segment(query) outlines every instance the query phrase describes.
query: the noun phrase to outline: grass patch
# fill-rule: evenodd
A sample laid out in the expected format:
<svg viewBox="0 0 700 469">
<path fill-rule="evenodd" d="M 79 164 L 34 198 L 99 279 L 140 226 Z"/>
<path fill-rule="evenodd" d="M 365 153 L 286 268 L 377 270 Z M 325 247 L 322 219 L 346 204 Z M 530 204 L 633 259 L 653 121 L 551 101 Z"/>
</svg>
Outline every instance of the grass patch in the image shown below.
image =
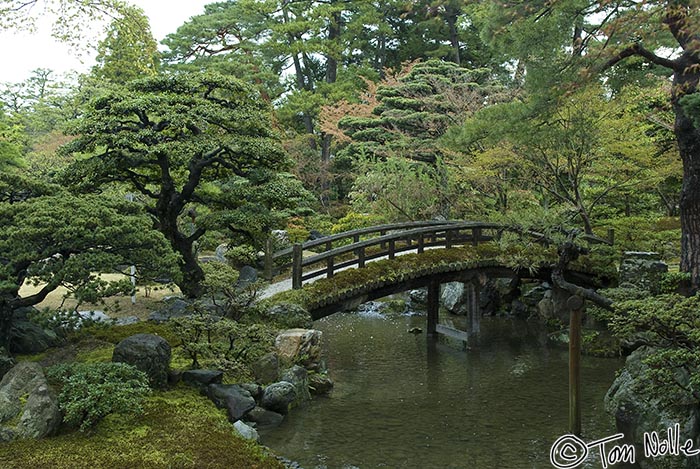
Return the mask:
<svg viewBox="0 0 700 469">
<path fill-rule="evenodd" d="M 182 387 L 175 390 L 156 393 L 144 401 L 144 414 L 137 416 L 109 415 L 89 435 L 73 432 L 41 440 L 24 440 L 0 445 L 0 466 L 16 469 L 63 468 L 81 469 L 146 468 L 251 468 L 263 469 L 284 467 L 275 458 L 269 455 L 258 445 L 238 437 L 223 412 L 216 408 L 206 397 L 200 396 L 196 390 Z"/>
</svg>

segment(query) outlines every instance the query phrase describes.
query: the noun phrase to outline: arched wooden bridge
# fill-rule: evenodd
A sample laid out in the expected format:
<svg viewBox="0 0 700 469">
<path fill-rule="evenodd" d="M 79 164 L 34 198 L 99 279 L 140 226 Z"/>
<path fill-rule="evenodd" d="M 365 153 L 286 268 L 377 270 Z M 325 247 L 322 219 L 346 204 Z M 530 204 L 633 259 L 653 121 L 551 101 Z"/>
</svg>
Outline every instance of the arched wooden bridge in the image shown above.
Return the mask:
<svg viewBox="0 0 700 469">
<path fill-rule="evenodd" d="M 383 225 L 354 230 L 295 245 L 274 253 L 268 248 L 266 255 L 266 277 L 271 277 L 273 265 L 277 263 L 283 269 L 291 267 L 291 289 L 298 290 L 304 288 L 308 293 L 300 292 L 304 305 L 316 320 L 338 311 L 353 308 L 361 303 L 410 289 L 428 287 L 428 333 L 440 332 L 437 317 L 440 283 L 459 281 L 475 286 L 474 301 L 478 302 L 479 288 L 485 278 L 500 277 L 550 279 L 549 266 L 545 264 L 526 268 L 511 267 L 497 259 L 502 254 L 494 241 L 501 239 L 505 233 L 513 233 L 546 249 L 552 241 L 543 233 L 494 223 L 450 221 L 422 221 Z M 569 280 L 579 284 L 594 285 L 596 273 L 582 264 L 571 268 L 567 273 Z M 591 236 L 578 237 L 586 242 L 612 244 L 612 232 L 608 232 L 608 239 Z M 387 259 L 379 263 L 390 271 L 389 275 L 380 274 L 379 264 L 369 261 Z M 352 272 L 347 270 L 339 275 L 338 282 L 332 279 L 340 270 L 358 267 Z M 318 288 L 309 282 L 325 276 Z M 409 258 L 396 256 L 410 252 L 418 254 Z M 442 253 L 435 252 L 436 248 L 444 248 Z M 392 259 L 400 268 L 393 268 Z"/>
</svg>

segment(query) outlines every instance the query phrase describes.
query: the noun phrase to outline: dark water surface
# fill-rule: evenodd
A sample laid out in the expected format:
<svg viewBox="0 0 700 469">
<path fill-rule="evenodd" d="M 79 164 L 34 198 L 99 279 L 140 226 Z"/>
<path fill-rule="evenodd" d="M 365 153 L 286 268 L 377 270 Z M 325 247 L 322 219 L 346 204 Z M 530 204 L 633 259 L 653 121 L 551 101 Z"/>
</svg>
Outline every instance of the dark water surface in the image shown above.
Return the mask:
<svg viewBox="0 0 700 469">
<path fill-rule="evenodd" d="M 431 345 L 425 334 L 413 335 L 406 331 L 415 326 L 425 329 L 425 316 L 388 316 L 341 313 L 316 322 L 315 327 L 322 331 L 328 367 L 336 386 L 330 397 L 317 399 L 305 407 L 293 410 L 280 427 L 261 432 L 262 442 L 284 457 L 297 461 L 305 468 L 550 468 L 549 449 L 556 439 L 567 432 L 568 406 L 568 351 L 546 347 L 545 333 L 537 323 L 503 319 L 483 319 L 478 343 L 465 352 L 440 343 Z M 584 357 L 582 365 L 583 397 L 583 439 L 588 441 L 614 434 L 614 424 L 604 411 L 602 400 L 623 360 Z M 600 463 L 591 458 L 584 468 L 600 468 Z"/>
</svg>

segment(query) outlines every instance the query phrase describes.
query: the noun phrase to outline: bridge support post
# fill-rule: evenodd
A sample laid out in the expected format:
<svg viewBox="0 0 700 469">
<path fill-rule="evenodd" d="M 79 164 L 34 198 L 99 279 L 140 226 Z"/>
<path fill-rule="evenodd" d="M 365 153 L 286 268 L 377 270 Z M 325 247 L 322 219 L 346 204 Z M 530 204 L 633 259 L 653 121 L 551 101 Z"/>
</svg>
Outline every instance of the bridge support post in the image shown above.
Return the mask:
<svg viewBox="0 0 700 469">
<path fill-rule="evenodd" d="M 292 289 L 301 289 L 302 285 L 302 252 L 302 245 L 296 242 L 293 246 L 292 273 Z"/>
<path fill-rule="evenodd" d="M 437 332 L 439 309 L 440 283 L 436 280 L 431 280 L 428 285 L 427 324 L 427 334 L 430 336 L 435 337 Z"/>
<path fill-rule="evenodd" d="M 581 297 L 574 295 L 567 300 L 567 305 L 570 311 L 569 350 L 569 432 L 577 436 L 581 436 L 581 372 L 580 368 L 581 356 L 581 343 L 582 311 L 583 301 Z"/>
<path fill-rule="evenodd" d="M 467 325 L 469 337 L 478 335 L 480 331 L 480 321 L 481 317 L 480 310 L 480 286 L 478 280 L 475 279 L 465 284 L 468 296 Z"/>
</svg>

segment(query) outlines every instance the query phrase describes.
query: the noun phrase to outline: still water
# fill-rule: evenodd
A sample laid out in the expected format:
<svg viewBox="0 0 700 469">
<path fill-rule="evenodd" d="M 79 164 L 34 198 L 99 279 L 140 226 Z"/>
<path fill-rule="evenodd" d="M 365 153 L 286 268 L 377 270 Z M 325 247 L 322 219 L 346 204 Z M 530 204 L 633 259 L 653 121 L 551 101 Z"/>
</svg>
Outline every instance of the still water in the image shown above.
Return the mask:
<svg viewBox="0 0 700 469">
<path fill-rule="evenodd" d="M 329 398 L 317 398 L 305 407 L 293 410 L 279 428 L 261 431 L 262 442 L 277 453 L 300 463 L 305 469 L 396 468 L 550 468 L 549 449 L 556 439 L 567 432 L 568 404 L 568 351 L 546 347 L 546 333 L 534 322 L 504 319 L 483 319 L 478 340 L 466 351 L 428 340 L 425 334 L 414 335 L 407 332 L 412 327 L 425 328 L 425 316 L 340 313 L 316 322 L 315 327 L 322 331 L 327 362 L 335 387 Z M 583 439 L 588 441 L 614 434 L 614 424 L 604 411 L 602 400 L 623 360 L 584 357 L 582 365 L 583 397 Z M 584 467 L 602 467 L 591 458 Z"/>
</svg>

